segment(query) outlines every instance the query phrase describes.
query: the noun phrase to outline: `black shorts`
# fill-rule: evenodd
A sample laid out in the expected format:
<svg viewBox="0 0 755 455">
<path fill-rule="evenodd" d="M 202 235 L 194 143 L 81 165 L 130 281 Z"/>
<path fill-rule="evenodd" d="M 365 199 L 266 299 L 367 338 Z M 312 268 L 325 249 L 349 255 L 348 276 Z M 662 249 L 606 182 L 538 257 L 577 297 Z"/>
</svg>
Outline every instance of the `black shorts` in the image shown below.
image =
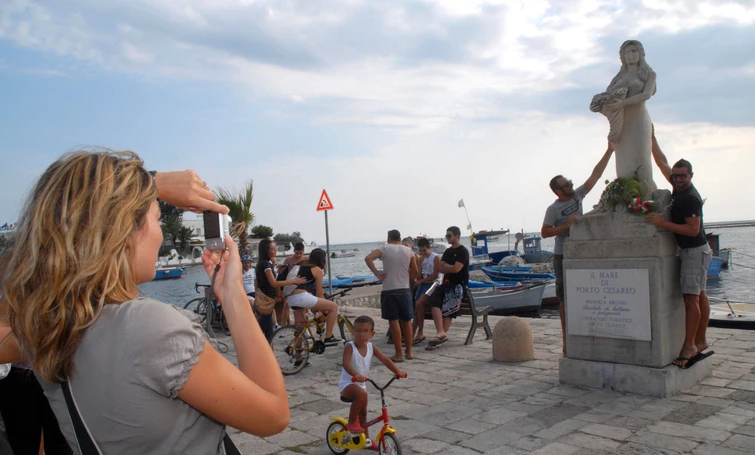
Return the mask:
<svg viewBox="0 0 755 455">
<path fill-rule="evenodd" d="M 563 261 L 563 255 L 554 255 L 554 272 L 556 276 L 556 294 L 560 301 L 564 302 L 564 284 Z"/>
<path fill-rule="evenodd" d="M 414 318 L 414 313 L 412 297 L 410 289 L 396 289 L 398 290 L 381 291 L 381 315 L 383 319 L 390 321 L 397 320 L 406 321 L 410 321 Z"/>
<path fill-rule="evenodd" d="M 445 297 L 446 292 L 451 290 L 450 289 L 456 286 L 449 283 L 443 283 L 435 287 L 430 296 L 429 303 L 431 307 L 442 309 Z M 455 312 L 442 316 L 445 318 L 456 318 L 462 311 L 455 311 Z M 462 296 L 466 294 L 466 287 L 462 285 L 463 291 Z"/>
</svg>

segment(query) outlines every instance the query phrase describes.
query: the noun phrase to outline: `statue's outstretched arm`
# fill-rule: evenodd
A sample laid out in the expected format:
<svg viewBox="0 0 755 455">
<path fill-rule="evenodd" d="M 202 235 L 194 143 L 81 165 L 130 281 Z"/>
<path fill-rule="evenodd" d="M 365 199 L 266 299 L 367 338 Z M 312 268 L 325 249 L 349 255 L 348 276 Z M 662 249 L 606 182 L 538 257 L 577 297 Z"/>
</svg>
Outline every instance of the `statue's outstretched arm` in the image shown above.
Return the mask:
<svg viewBox="0 0 755 455">
<path fill-rule="evenodd" d="M 655 161 L 657 165 L 666 179 L 671 183 L 671 168 L 665 155 L 662 151 L 658 143 L 654 133 L 654 124 L 652 130 L 652 154 Z"/>
<path fill-rule="evenodd" d="M 607 149 L 600 161 L 598 162 L 589 178 L 588 178 L 584 184 L 586 193 L 590 192 L 602 175 L 606 168 L 612 154 L 613 154 L 614 150 L 613 144 L 609 142 L 608 143 Z"/>
</svg>

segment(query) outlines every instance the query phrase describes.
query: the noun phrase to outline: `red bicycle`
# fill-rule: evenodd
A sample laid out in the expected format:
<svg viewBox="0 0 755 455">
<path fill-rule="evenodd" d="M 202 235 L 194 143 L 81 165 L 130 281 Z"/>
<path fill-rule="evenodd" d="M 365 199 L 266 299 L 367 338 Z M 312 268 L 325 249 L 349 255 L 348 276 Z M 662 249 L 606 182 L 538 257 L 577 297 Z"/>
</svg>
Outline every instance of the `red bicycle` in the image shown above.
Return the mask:
<svg viewBox="0 0 755 455">
<path fill-rule="evenodd" d="M 380 393 L 382 405 L 382 410 L 381 415 L 365 424 L 365 429 L 383 421 L 383 426 L 375 439 L 378 443 L 379 451 L 381 455 L 387 454 L 392 455 L 401 455 L 401 447 L 395 435 L 396 431 L 389 423 L 388 409 L 385 401 L 384 392 L 398 377 L 394 377 L 382 387 L 378 386 L 375 382 L 368 378 L 367 379 Z M 328 427 L 326 436 L 328 446 L 333 453 L 337 455 L 342 455 L 347 453 L 351 450 L 359 450 L 364 448 L 366 443 L 366 437 L 364 433 L 352 433 L 346 430 L 348 419 L 338 418 L 332 418 L 331 423 Z M 356 382 L 356 378 L 352 378 L 352 382 Z"/>
</svg>

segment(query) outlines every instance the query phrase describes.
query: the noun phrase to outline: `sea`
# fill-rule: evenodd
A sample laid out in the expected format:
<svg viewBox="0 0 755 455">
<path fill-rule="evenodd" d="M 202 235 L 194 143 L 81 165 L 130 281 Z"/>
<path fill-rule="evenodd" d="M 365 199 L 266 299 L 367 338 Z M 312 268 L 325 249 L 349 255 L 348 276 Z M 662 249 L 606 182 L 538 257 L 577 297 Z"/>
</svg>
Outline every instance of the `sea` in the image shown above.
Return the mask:
<svg viewBox="0 0 755 455">
<path fill-rule="evenodd" d="M 721 248 L 728 248 L 732 250 L 731 260 L 728 269 L 723 269 L 718 280 L 709 280 L 707 290 L 713 304 L 720 299 L 746 303 L 755 303 L 755 227 L 737 227 L 735 228 L 719 228 L 711 231 L 720 235 Z M 139 286 L 140 290 L 144 295 L 175 305 L 182 305 L 191 299 L 199 296 L 195 289 L 195 284 L 209 284 L 209 279 L 201 266 L 188 266 L 180 279 L 149 282 Z M 373 242 L 346 244 L 335 244 L 330 246 L 330 251 L 353 251 L 357 254 L 353 257 L 330 259 L 331 274 L 333 278 L 340 276 L 372 275 L 364 261 L 364 257 L 385 242 L 377 240 Z M 513 236 L 502 236 L 499 242 L 490 244 L 490 251 L 513 249 L 515 241 Z M 553 251 L 554 239 L 543 239 L 542 249 Z M 547 318 L 558 317 L 557 311 L 544 309 L 542 315 Z M 471 241 L 464 237 L 462 243 L 469 247 Z M 320 245 L 324 250 L 326 245 Z"/>
</svg>

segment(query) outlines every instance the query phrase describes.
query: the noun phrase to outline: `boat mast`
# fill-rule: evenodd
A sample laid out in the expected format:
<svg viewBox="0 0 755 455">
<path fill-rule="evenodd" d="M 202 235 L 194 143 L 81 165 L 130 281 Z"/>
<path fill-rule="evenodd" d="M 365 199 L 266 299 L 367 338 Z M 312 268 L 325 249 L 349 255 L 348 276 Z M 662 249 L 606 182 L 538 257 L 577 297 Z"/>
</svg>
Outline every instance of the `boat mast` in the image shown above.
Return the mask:
<svg viewBox="0 0 755 455">
<path fill-rule="evenodd" d="M 470 232 L 470 235 L 474 235 L 474 233 L 472 229 L 471 221 L 470 221 L 466 207 L 462 198 L 459 202 L 458 205 L 459 208 L 464 208 L 468 223 L 467 228 Z"/>
</svg>

